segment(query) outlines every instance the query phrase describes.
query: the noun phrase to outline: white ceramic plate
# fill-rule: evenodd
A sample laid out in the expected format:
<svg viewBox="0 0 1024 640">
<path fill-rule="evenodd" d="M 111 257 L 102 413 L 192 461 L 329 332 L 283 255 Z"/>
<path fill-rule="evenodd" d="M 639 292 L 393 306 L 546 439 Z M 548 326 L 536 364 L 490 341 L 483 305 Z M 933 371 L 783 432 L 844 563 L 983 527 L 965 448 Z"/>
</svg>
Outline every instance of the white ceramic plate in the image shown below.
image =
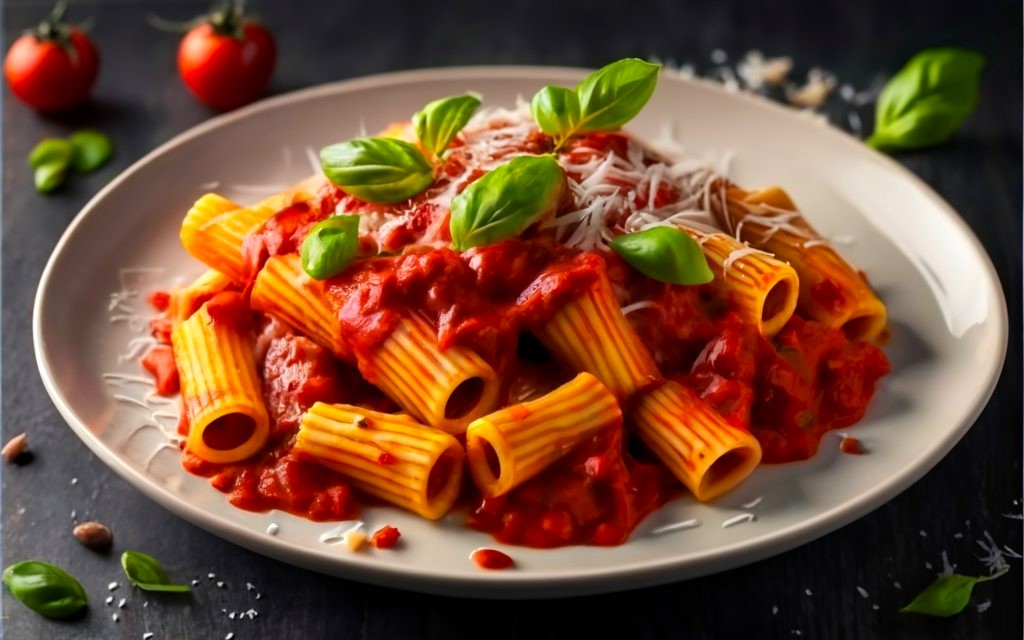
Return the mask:
<svg viewBox="0 0 1024 640">
<path fill-rule="evenodd" d="M 77 435 L 112 469 L 172 512 L 222 537 L 280 560 L 338 576 L 401 588 L 475 597 L 553 597 L 615 590 L 677 580 L 730 568 L 778 553 L 834 530 L 889 500 L 933 467 L 970 427 L 992 391 L 1004 360 L 1007 332 L 1005 303 L 996 275 L 980 244 L 954 211 L 914 175 L 851 138 L 788 109 L 706 83 L 664 77 L 648 106 L 629 129 L 656 138 L 667 124 L 694 152 L 735 152 L 730 176 L 742 185 L 784 184 L 817 227 L 830 236 L 855 239 L 843 252 L 868 274 L 889 306 L 893 335 L 887 350 L 894 367 L 856 433 L 871 453 L 863 456 L 839 455 L 836 434 L 826 435 L 819 454 L 808 462 L 761 467 L 737 490 L 710 505 L 679 498 L 645 520 L 628 543 L 616 548 L 573 547 L 555 550 L 508 549 L 518 564 L 514 571 L 479 571 L 467 557 L 477 546 L 498 546 L 487 536 L 445 521 L 433 524 L 390 508 L 370 509 L 363 516 L 371 530 L 386 522 L 400 527 L 405 544 L 398 550 L 353 554 L 320 538 L 336 525 L 315 524 L 283 513 L 256 514 L 233 509 L 219 492 L 181 469 L 176 448 L 167 443 L 175 422 L 176 406 L 153 405 L 135 356 L 145 343 L 146 292 L 197 275 L 201 269 L 179 246 L 177 226 L 196 197 L 212 189 L 248 202 L 310 174 L 309 151 L 403 119 L 429 100 L 471 89 L 484 94 L 486 104 L 511 106 L 518 95 L 529 96 L 546 83 L 571 84 L 584 74 L 577 69 L 484 67 L 398 73 L 332 84 L 274 98 L 203 124 L 173 139 L 132 166 L 93 198 L 62 237 L 42 277 L 34 311 L 35 350 L 43 380 L 54 402 Z M 696 517 L 702 525 L 658 534 L 659 528 Z M 757 519 L 723 529 L 722 523 L 744 512 Z M 276 537 L 266 532 L 272 522 L 280 527 Z"/>
</svg>

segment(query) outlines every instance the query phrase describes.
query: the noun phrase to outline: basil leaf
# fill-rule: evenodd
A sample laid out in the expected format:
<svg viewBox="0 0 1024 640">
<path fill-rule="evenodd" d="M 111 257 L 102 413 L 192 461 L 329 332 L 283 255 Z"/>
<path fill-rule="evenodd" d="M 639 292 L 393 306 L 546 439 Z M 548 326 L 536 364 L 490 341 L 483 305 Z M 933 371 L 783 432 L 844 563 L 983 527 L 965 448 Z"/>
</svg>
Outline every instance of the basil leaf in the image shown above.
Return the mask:
<svg viewBox="0 0 1024 640">
<path fill-rule="evenodd" d="M 575 91 L 559 86 L 546 86 L 536 93 L 531 102 L 531 112 L 538 125 L 543 132 L 560 139 L 572 134 L 579 125 L 580 117 L 580 105 L 578 97 Z"/>
<path fill-rule="evenodd" d="M 113 142 L 110 138 L 101 132 L 94 130 L 83 130 L 75 133 L 69 139 L 73 152 L 71 158 L 71 163 L 76 172 L 83 173 L 89 173 L 101 167 L 112 157 L 114 150 Z"/>
<path fill-rule="evenodd" d="M 343 271 L 357 256 L 359 245 L 359 216 L 351 215 L 338 215 L 326 219 L 317 224 L 304 239 L 301 249 L 301 264 L 304 271 L 311 277 L 318 280 L 324 280 Z"/>
<path fill-rule="evenodd" d="M 121 557 L 121 563 L 125 574 L 130 581 L 141 589 L 148 591 L 171 592 L 189 592 L 190 588 L 186 585 L 172 584 L 169 578 L 159 562 L 153 557 L 139 551 L 125 551 Z"/>
<path fill-rule="evenodd" d="M 973 588 L 978 582 L 977 578 L 955 574 L 940 577 L 918 595 L 911 603 L 900 609 L 900 613 L 919 613 L 932 616 L 947 617 L 954 615 L 962 611 L 969 603 Z"/>
<path fill-rule="evenodd" d="M 643 274 L 658 281 L 681 285 L 695 285 L 710 282 L 714 276 L 698 243 L 685 233 L 675 228 L 662 226 L 620 236 L 611 241 L 610 245 L 613 250 L 628 263 Z"/>
<path fill-rule="evenodd" d="M 917 613 L 940 617 L 948 617 L 961 612 L 969 602 L 975 585 L 999 578 L 1009 570 L 1005 566 L 1002 570 L 989 576 L 979 577 L 973 577 L 956 574 L 952 574 L 940 577 L 917 596 L 912 602 L 901 609 L 900 613 Z"/>
<path fill-rule="evenodd" d="M 566 189 L 566 182 L 563 170 L 552 155 L 539 156 L 521 156 L 497 167 L 472 183 L 451 201 L 450 227 L 453 248 L 460 251 L 497 242 L 518 235 L 533 223 L 556 210 Z"/>
<path fill-rule="evenodd" d="M 972 51 L 954 48 L 935 48 L 919 52 L 886 84 L 877 102 L 875 131 L 867 141 L 870 146 L 882 149 L 912 149 L 935 145 L 946 141 L 954 134 L 973 110 L 978 99 L 980 76 L 985 60 L 982 55 Z"/>
<path fill-rule="evenodd" d="M 367 202 L 390 203 L 403 201 L 424 191 L 433 181 L 432 168 L 416 146 L 405 141 L 388 138 L 358 138 L 346 142 L 325 147 L 320 152 L 321 166 L 327 178 L 353 196 Z"/>
<path fill-rule="evenodd" d="M 15 597 L 31 609 L 48 618 L 68 618 L 87 606 L 87 596 L 81 584 L 71 575 L 59 567 L 45 562 L 35 561 L 23 561 L 7 567 L 3 574 L 3 581 Z"/>
<path fill-rule="evenodd" d="M 471 94 L 447 97 L 431 102 L 413 116 L 412 120 L 417 136 L 425 148 L 439 158 L 454 138 L 466 125 L 481 103 L 479 96 Z"/>
<path fill-rule="evenodd" d="M 63 184 L 67 174 L 67 162 L 54 161 L 49 163 L 42 164 L 34 170 L 34 183 L 38 192 L 43 193 L 48 193 L 53 191 Z"/>
<path fill-rule="evenodd" d="M 580 83 L 576 89 L 580 105 L 581 119 L 578 129 L 580 133 L 618 129 L 641 111 L 653 93 L 658 80 L 659 66 L 634 58 L 627 58 L 608 65 L 591 74 Z"/>
<path fill-rule="evenodd" d="M 70 162 L 73 150 L 71 145 L 68 141 L 57 138 L 45 138 L 38 143 L 30 152 L 28 158 L 28 163 L 31 168 L 38 168 L 47 164 L 55 164 L 66 165 Z"/>
</svg>

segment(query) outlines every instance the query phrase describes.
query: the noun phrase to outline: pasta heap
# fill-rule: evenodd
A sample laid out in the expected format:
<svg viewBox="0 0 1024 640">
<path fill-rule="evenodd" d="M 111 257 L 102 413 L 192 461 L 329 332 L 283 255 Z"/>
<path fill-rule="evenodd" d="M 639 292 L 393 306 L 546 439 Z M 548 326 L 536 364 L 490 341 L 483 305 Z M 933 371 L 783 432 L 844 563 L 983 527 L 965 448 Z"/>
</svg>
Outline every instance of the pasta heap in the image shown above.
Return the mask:
<svg viewBox="0 0 1024 640">
<path fill-rule="evenodd" d="M 158 298 L 162 314 L 153 330 L 170 343 L 180 380 L 186 468 L 207 476 L 244 509 L 280 508 L 316 519 L 342 519 L 357 510 L 353 490 L 436 520 L 460 501 L 469 508 L 468 523 L 505 541 L 536 546 L 622 543 L 642 518 L 684 488 L 699 501 L 711 500 L 737 486 L 761 463 L 813 456 L 822 431 L 858 422 L 888 364 L 877 344 L 885 336 L 886 309 L 867 283 L 808 222 L 781 188 L 745 192 L 705 167 L 668 159 L 618 128 L 556 132 L 524 108 L 480 112 L 440 143 L 429 125 L 441 100 L 377 138 L 360 139 L 323 151 L 324 173 L 249 207 L 211 193 L 201 197 L 184 217 L 180 238 L 186 250 L 209 269 L 193 283 Z M 402 184 L 360 182 L 347 172 L 363 153 L 403 152 L 409 174 Z M 584 112 L 588 108 L 587 80 L 576 89 Z M 445 98 L 476 109 L 475 96 Z M 489 205 L 502 212 L 477 225 Z M 464 490 L 464 469 L 474 486 Z"/>
</svg>

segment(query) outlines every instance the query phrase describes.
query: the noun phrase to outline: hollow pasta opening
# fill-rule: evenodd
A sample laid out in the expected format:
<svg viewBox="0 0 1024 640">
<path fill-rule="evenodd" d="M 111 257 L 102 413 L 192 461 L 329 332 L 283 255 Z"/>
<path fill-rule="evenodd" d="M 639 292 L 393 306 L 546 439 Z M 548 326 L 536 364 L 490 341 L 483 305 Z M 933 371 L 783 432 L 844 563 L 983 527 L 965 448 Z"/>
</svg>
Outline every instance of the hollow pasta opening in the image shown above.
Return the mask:
<svg viewBox="0 0 1024 640">
<path fill-rule="evenodd" d="M 843 324 L 841 328 L 845 335 L 852 341 L 856 341 L 861 340 L 868 336 L 874 328 L 876 318 L 870 315 L 866 315 L 852 318 Z"/>
<path fill-rule="evenodd" d="M 471 377 L 461 382 L 452 392 L 445 406 L 445 418 L 451 420 L 461 419 L 475 409 L 480 402 L 485 389 L 485 381 L 479 377 Z"/>
<path fill-rule="evenodd" d="M 447 449 L 438 459 L 431 470 L 427 484 L 427 499 L 432 500 L 438 496 L 451 478 L 458 456 L 452 449 Z"/>
<path fill-rule="evenodd" d="M 763 323 L 767 324 L 779 314 L 786 311 L 792 294 L 792 284 L 787 280 L 781 280 L 771 288 L 766 296 L 762 307 L 761 318 Z"/>
<path fill-rule="evenodd" d="M 743 474 L 736 474 L 751 464 L 751 452 L 745 448 L 730 450 L 715 460 L 705 474 L 701 484 L 702 499 L 708 499 L 728 490 L 734 483 L 746 476 Z"/>
<path fill-rule="evenodd" d="M 238 448 L 250 440 L 256 429 L 256 422 L 252 417 L 238 413 L 230 413 L 217 418 L 207 425 L 202 434 L 202 438 L 205 445 L 212 449 L 222 451 L 228 451 Z"/>
</svg>

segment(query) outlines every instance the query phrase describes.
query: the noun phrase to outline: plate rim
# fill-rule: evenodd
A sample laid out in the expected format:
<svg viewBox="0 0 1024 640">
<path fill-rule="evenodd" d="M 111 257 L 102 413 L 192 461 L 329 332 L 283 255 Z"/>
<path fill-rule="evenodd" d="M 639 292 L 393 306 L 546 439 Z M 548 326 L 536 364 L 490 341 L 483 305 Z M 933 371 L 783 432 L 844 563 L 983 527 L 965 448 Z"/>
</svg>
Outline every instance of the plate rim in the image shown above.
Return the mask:
<svg viewBox="0 0 1024 640">
<path fill-rule="evenodd" d="M 41 276 L 33 304 L 32 335 L 36 363 L 45 388 L 53 404 L 75 434 L 110 469 L 163 508 L 221 538 L 289 564 L 348 579 L 404 589 L 448 595 L 464 595 L 471 587 L 477 597 L 500 598 L 523 597 L 560 597 L 616 591 L 698 577 L 768 558 L 826 535 L 892 500 L 934 468 L 964 436 L 987 406 L 1001 376 L 1008 348 L 1008 312 L 1003 285 L 988 253 L 970 226 L 928 183 L 895 160 L 863 145 L 860 140 L 832 126 L 821 127 L 817 135 L 830 136 L 859 153 L 866 153 L 909 182 L 961 232 L 990 278 L 998 313 L 988 316 L 998 341 L 998 358 L 989 368 L 980 393 L 963 418 L 931 450 L 908 466 L 907 470 L 855 498 L 779 530 L 737 542 L 702 554 L 698 559 L 661 557 L 633 562 L 619 568 L 561 570 L 556 574 L 505 572 L 468 575 L 409 565 L 393 566 L 376 563 L 372 557 L 338 556 L 340 561 L 325 565 L 314 549 L 261 534 L 195 506 L 166 489 L 116 455 L 75 414 L 54 381 L 44 339 L 42 321 L 52 274 L 63 252 L 84 220 L 109 194 L 159 156 L 211 131 L 260 113 L 319 98 L 387 86 L 488 75 L 493 78 L 511 80 L 553 76 L 580 77 L 590 69 L 536 65 L 473 65 L 394 71 L 321 84 L 270 97 L 237 110 L 212 117 L 172 137 L 131 164 L 87 201 L 65 230 L 51 252 Z M 661 78 L 690 85 L 807 123 L 805 114 L 752 94 L 730 92 L 710 80 L 665 75 Z M 686 567 L 687 576 L 678 575 Z"/>
</svg>

